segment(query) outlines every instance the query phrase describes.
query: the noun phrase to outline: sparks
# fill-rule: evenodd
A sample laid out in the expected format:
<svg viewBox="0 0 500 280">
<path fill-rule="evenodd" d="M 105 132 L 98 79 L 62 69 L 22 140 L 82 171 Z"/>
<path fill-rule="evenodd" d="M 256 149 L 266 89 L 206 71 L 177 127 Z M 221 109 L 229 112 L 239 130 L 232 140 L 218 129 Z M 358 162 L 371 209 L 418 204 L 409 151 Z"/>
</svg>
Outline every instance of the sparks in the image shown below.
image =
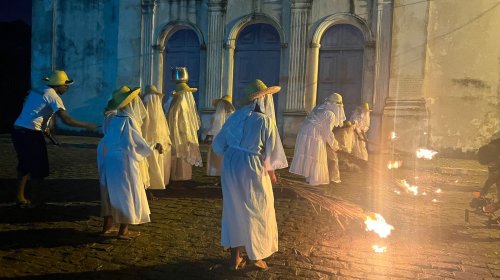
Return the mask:
<svg viewBox="0 0 500 280">
<path fill-rule="evenodd" d="M 433 203 L 437 203 L 439 201 L 437 199 L 433 199 L 432 201 Z"/>
<path fill-rule="evenodd" d="M 428 194 L 424 191 L 422 194 L 424 196 Z"/>
<path fill-rule="evenodd" d="M 396 161 L 389 161 L 389 163 L 387 165 L 388 169 L 396 169 L 402 166 L 402 161 L 398 161 L 400 160 Z"/>
<path fill-rule="evenodd" d="M 383 253 L 387 251 L 387 247 L 385 246 L 373 245 L 372 248 L 373 249 L 375 253 Z"/>
<path fill-rule="evenodd" d="M 397 137 L 396 132 L 392 131 L 394 132 L 391 132 L 391 140 L 395 140 Z"/>
<path fill-rule="evenodd" d="M 417 194 L 418 196 L 418 187 L 419 186 L 411 185 L 405 180 L 401 180 L 401 186 L 403 186 L 407 192 L 409 192 L 416 196 Z"/>
<path fill-rule="evenodd" d="M 438 193 L 442 193 L 442 190 L 439 188 L 434 192 Z"/>
<path fill-rule="evenodd" d="M 377 213 L 372 213 L 368 215 L 367 216 L 365 222 L 366 227 L 366 231 L 373 231 L 378 234 L 380 238 L 385 238 L 390 235 L 391 231 L 395 229 L 394 228 L 391 224 L 387 224 L 383 216 Z"/>
<path fill-rule="evenodd" d="M 400 195 L 401 192 L 398 190 L 394 190 L 394 194 L 395 193 L 399 195 Z"/>
<path fill-rule="evenodd" d="M 432 159 L 437 152 L 435 151 L 421 148 L 417 150 L 416 153 L 417 158 Z"/>
</svg>

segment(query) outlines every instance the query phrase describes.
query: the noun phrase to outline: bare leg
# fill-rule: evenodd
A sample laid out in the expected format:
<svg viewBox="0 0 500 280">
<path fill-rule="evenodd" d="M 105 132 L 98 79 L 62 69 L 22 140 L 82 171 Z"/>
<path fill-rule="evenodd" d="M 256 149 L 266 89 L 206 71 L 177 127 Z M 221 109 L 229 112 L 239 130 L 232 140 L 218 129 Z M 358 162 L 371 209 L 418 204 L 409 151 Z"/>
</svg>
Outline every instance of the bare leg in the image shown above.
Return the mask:
<svg viewBox="0 0 500 280">
<path fill-rule="evenodd" d="M 105 233 L 109 231 L 113 226 L 113 217 L 111 216 L 106 216 L 104 217 L 103 218 L 103 224 L 102 233 Z"/>
<path fill-rule="evenodd" d="M 119 233 L 118 231 L 118 236 L 124 236 L 128 235 L 129 229 L 128 231 L 128 227 L 129 225 L 127 224 L 120 224 Z"/>
<path fill-rule="evenodd" d="M 232 268 L 235 270 L 236 270 L 243 267 L 244 265 L 244 260 L 241 256 L 240 254 L 241 252 L 241 247 L 233 247 L 235 248 L 230 248 L 232 264 Z"/>
<path fill-rule="evenodd" d="M 25 196 L 25 190 L 28 179 L 28 175 L 18 175 L 18 187 L 17 198 L 18 202 L 19 202 L 23 204 L 27 203 L 28 201 Z"/>
</svg>

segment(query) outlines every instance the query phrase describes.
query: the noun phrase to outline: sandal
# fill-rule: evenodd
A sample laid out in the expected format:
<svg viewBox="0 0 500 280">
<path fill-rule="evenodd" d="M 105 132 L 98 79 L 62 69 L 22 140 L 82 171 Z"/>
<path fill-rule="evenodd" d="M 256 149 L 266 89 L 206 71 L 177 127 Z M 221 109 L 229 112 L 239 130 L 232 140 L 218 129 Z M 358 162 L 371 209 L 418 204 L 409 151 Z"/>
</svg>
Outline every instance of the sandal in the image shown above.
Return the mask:
<svg viewBox="0 0 500 280">
<path fill-rule="evenodd" d="M 254 262 L 254 266 L 261 271 L 266 271 L 270 268 L 269 267 L 265 261 L 261 260 Z"/>
<path fill-rule="evenodd" d="M 234 266 L 231 267 L 231 270 L 239 270 L 245 268 L 246 264 L 246 259 L 244 258 L 242 258 L 241 261 Z"/>
<path fill-rule="evenodd" d="M 22 201 L 21 201 L 18 199 L 16 199 L 16 205 L 20 207 L 21 208 L 32 208 L 32 206 L 31 201 L 26 199 Z"/>
<path fill-rule="evenodd" d="M 104 231 L 101 231 L 100 234 L 102 235 L 107 235 L 116 233 L 120 230 L 119 229 L 115 227 L 112 227 Z"/>
<path fill-rule="evenodd" d="M 127 234 L 123 235 L 121 234 L 117 235 L 117 239 L 124 240 L 131 240 L 141 235 L 141 232 L 139 232 L 129 231 Z"/>
</svg>

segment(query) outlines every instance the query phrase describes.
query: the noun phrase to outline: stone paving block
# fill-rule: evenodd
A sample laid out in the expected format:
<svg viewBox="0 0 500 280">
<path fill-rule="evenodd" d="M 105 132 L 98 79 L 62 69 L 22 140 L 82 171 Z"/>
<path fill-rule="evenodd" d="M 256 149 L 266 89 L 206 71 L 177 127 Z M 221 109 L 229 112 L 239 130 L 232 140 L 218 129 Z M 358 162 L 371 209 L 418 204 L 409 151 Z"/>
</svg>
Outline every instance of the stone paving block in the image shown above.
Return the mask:
<svg viewBox="0 0 500 280">
<path fill-rule="evenodd" d="M 500 269 L 491 269 L 492 276 L 496 277 L 500 279 Z"/>
<path fill-rule="evenodd" d="M 450 278 L 454 276 L 453 274 L 454 273 L 449 271 L 438 269 L 423 269 L 423 273 L 425 274 L 438 276 L 445 277 L 450 277 Z"/>
<path fill-rule="evenodd" d="M 455 279 L 470 280 L 479 280 L 484 278 L 484 276 L 482 276 L 468 272 L 457 271 L 453 273 Z"/>
<path fill-rule="evenodd" d="M 337 268 L 332 268 L 325 266 L 317 265 L 313 265 L 312 268 L 312 270 L 318 271 L 322 273 L 324 273 L 330 275 L 335 275 L 339 273 L 339 269 Z"/>
<path fill-rule="evenodd" d="M 452 271 L 460 270 L 461 269 L 459 265 L 455 264 L 440 262 L 434 262 L 430 264 L 433 269 L 440 269 Z"/>
<path fill-rule="evenodd" d="M 490 276 L 491 276 L 489 269 L 485 268 L 470 266 L 466 265 L 462 265 L 461 267 L 464 272 L 469 272 L 473 274 L 480 275 L 485 276 L 483 277 Z"/>
<path fill-rule="evenodd" d="M 366 274 L 364 272 L 360 271 L 350 270 L 344 269 L 340 269 L 339 274 L 340 272 L 340 276 L 345 276 L 349 277 L 360 278 L 362 279 L 366 277 Z"/>
<path fill-rule="evenodd" d="M 373 270 L 373 266 L 364 264 L 356 263 L 350 263 L 349 266 L 350 269 L 364 272 L 369 273 L 371 273 Z"/>
</svg>

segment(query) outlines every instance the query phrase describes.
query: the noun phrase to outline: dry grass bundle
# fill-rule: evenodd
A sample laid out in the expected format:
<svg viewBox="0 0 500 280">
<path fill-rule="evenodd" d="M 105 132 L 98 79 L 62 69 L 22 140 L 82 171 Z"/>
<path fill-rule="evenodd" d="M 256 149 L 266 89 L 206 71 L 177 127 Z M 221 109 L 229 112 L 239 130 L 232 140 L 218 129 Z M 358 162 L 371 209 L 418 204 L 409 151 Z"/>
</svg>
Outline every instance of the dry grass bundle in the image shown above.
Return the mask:
<svg viewBox="0 0 500 280">
<path fill-rule="evenodd" d="M 344 224 L 349 220 L 359 220 L 363 222 L 367 215 L 362 208 L 355 204 L 334 196 L 327 195 L 319 193 L 318 189 L 302 182 L 284 178 L 280 178 L 279 185 L 284 188 L 291 190 L 311 203 L 316 212 L 314 205 L 318 205 L 321 209 L 326 209 L 331 215 L 335 217 L 337 223 L 344 229 Z M 343 223 L 341 219 L 345 222 Z"/>
</svg>

